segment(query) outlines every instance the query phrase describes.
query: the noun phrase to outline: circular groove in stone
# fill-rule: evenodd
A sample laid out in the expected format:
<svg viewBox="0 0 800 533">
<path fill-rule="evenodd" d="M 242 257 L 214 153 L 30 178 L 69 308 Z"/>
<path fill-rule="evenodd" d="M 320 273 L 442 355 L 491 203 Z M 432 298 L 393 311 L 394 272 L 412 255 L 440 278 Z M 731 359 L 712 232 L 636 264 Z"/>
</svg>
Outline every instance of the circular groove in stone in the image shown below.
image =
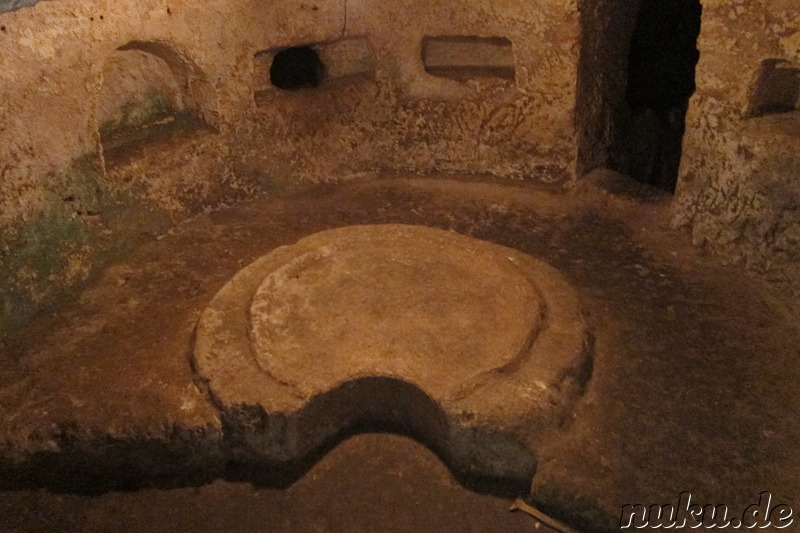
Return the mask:
<svg viewBox="0 0 800 533">
<path fill-rule="evenodd" d="M 535 287 L 507 257 L 482 246 L 445 238 L 449 234 L 435 230 L 377 226 L 355 239 L 333 239 L 299 256 L 265 276 L 254 295 L 249 315 L 253 354 L 260 367 L 275 378 L 309 394 L 358 376 L 375 375 L 398 377 L 426 389 L 454 389 L 484 373 L 505 367 L 525 356 L 540 326 L 543 307 Z"/>
<path fill-rule="evenodd" d="M 591 374 L 591 337 L 574 290 L 559 272 L 541 260 L 518 251 L 448 231 L 426 227 L 390 224 L 337 228 L 310 235 L 291 245 L 274 249 L 238 272 L 209 303 L 198 322 L 194 352 L 195 367 L 219 406 L 242 423 L 259 447 L 275 457 L 289 457 L 347 426 L 348 421 L 377 399 L 368 397 L 321 403 L 312 401 L 367 378 L 396 380 L 414 386 L 441 407 L 447 419 L 453 453 L 464 447 L 465 458 L 480 452 L 470 447 L 472 427 L 517 428 L 522 424 L 541 435 L 568 410 Z M 383 414 L 389 422 L 398 416 L 394 407 Z M 296 425 L 309 416 L 315 420 L 302 427 Z M 493 455 L 488 464 L 499 464 Z"/>
</svg>

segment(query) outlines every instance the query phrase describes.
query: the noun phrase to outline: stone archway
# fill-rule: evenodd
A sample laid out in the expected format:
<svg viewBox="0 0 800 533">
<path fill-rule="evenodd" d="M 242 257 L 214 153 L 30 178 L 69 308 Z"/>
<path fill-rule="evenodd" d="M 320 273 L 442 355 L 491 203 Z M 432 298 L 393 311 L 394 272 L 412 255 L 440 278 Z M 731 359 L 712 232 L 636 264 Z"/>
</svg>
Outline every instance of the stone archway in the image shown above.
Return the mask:
<svg viewBox="0 0 800 533">
<path fill-rule="evenodd" d="M 97 118 L 99 134 L 104 151 L 112 150 L 133 141 L 140 141 L 163 136 L 171 130 L 213 126 L 214 106 L 213 92 L 199 69 L 167 44 L 159 42 L 132 41 L 115 50 L 106 60 L 103 69 L 103 84 L 97 103 Z"/>
</svg>

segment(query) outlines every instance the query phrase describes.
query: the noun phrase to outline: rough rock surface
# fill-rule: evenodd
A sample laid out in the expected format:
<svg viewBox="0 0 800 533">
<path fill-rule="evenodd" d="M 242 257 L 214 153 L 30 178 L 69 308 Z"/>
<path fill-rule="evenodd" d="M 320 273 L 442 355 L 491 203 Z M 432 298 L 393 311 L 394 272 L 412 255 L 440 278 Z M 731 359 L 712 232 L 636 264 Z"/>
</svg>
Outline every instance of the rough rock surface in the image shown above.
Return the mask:
<svg viewBox="0 0 800 533">
<path fill-rule="evenodd" d="M 690 104 L 673 222 L 674 226 L 691 226 L 695 244 L 706 243 L 717 252 L 775 284 L 793 301 L 800 301 L 800 136 L 800 16 L 795 2 L 788 0 L 765 0 L 749 2 L 726 2 L 714 0 L 703 2 L 703 22 L 699 40 L 700 58 L 697 68 L 697 91 Z"/>
</svg>

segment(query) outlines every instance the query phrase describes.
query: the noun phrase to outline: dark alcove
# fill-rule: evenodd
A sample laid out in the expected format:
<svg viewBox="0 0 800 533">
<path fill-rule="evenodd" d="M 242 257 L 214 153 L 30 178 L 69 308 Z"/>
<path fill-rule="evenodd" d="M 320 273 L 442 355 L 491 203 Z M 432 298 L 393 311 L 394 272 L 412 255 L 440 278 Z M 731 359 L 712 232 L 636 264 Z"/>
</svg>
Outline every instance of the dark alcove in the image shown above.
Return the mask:
<svg viewBox="0 0 800 533">
<path fill-rule="evenodd" d="M 318 53 L 312 48 L 308 46 L 301 46 L 288 48 L 277 53 L 274 57 L 270 70 L 270 81 L 274 86 L 284 90 L 294 90 L 318 87 L 323 82 L 325 68 Z"/>
<path fill-rule="evenodd" d="M 779 58 L 770 58 L 762 61 L 757 77 L 750 93 L 750 101 L 747 116 L 752 118 L 766 115 L 786 113 L 800 109 L 800 69 L 788 62 Z"/>
<path fill-rule="evenodd" d="M 626 98 L 631 111 L 626 145 L 628 173 L 637 180 L 674 193 L 677 181 L 688 101 L 695 89 L 695 69 L 699 56 L 697 41 L 700 29 L 702 7 L 699 0 L 642 0 L 630 48 Z"/>
</svg>

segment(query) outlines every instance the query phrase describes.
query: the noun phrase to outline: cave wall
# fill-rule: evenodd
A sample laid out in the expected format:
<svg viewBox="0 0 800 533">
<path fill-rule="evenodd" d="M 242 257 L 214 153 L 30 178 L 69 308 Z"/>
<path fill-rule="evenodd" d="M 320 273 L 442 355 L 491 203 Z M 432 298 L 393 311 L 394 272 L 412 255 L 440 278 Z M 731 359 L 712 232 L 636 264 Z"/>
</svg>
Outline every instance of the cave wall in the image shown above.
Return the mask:
<svg viewBox="0 0 800 533">
<path fill-rule="evenodd" d="M 221 197 L 218 190 L 241 188 L 226 159 L 229 151 L 224 135 L 217 134 L 236 114 L 236 97 L 218 89 L 215 80 L 227 77 L 237 51 L 223 39 L 215 21 L 228 16 L 231 10 L 221 2 L 200 7 L 186 3 L 142 2 L 133 5 L 108 2 L 54 1 L 0 15 L 0 177 L 0 335 L 24 323 L 38 312 L 58 302 L 85 283 L 101 265 L 145 239 L 164 231 L 176 220 Z M 106 154 L 101 139 L 101 129 L 115 118 L 115 108 L 136 103 L 113 100 L 140 93 L 128 88 L 148 87 L 161 94 L 161 102 L 189 108 L 207 128 L 179 133 L 192 139 L 182 144 L 173 135 L 168 142 L 150 142 L 145 145 L 146 158 L 129 154 Z M 151 59 L 130 62 L 126 73 L 115 72 L 115 60 L 120 48 L 137 41 L 156 44 L 139 53 Z M 138 106 L 141 119 L 158 119 L 165 106 Z"/>
<path fill-rule="evenodd" d="M 753 0 L 731 2 L 704 0 L 701 32 L 698 43 L 700 57 L 696 72 L 697 90 L 690 102 L 683 145 L 683 155 L 674 205 L 674 226 L 690 228 L 695 244 L 706 244 L 720 256 L 740 262 L 749 270 L 777 285 L 796 300 L 800 292 L 800 137 L 800 13 L 794 0 Z"/>
<path fill-rule="evenodd" d="M 534 3 L 514 0 L 499 6 L 489 1 L 466 3 L 406 0 L 378 4 L 364 0 L 347 0 L 347 19 L 316 35 L 298 35 L 290 39 L 262 40 L 253 52 L 269 52 L 271 48 L 307 44 L 323 53 L 360 40 L 363 58 L 353 75 L 333 75 L 316 89 L 290 92 L 267 88 L 257 93 L 257 105 L 250 127 L 237 138 L 238 174 L 306 181 L 335 180 L 367 170 L 397 169 L 424 172 L 466 171 L 557 184 L 573 179 L 577 148 L 573 122 L 579 33 L 577 6 L 550 1 Z M 422 56 L 425 37 L 464 36 L 506 39 L 513 45 L 514 79 L 489 75 L 463 80 L 427 73 Z M 344 58 L 328 53 L 327 69 L 337 71 Z"/>
<path fill-rule="evenodd" d="M 486 0 L 469 3 L 401 0 L 380 4 L 363 0 L 287 0 L 283 2 L 147 0 L 133 4 L 98 0 L 60 0 L 37 3 L 6 0 L 0 8 L 0 158 L 0 336 L 76 290 L 109 260 L 198 210 L 270 190 L 346 178 L 366 172 L 397 169 L 424 172 L 464 171 L 555 184 L 574 180 L 578 146 L 574 123 L 580 32 L 579 10 L 574 2 L 508 0 L 500 4 Z M 307 44 L 318 51 L 326 65 L 326 78 L 318 88 L 282 92 L 269 83 L 269 63 L 279 49 Z M 465 55 L 458 47 L 488 44 L 500 50 L 498 57 L 486 51 L 483 64 L 463 67 Z M 440 38 L 437 65 L 426 65 L 425 37 Z M 452 36 L 466 36 L 467 44 L 448 41 Z"/>
<path fill-rule="evenodd" d="M 627 170 L 619 154 L 624 150 L 623 145 L 631 113 L 626 98 L 628 59 L 630 46 L 635 27 L 640 0 L 582 0 L 580 4 L 581 24 L 583 30 L 577 90 L 578 96 L 576 103 L 576 124 L 579 136 L 578 176 L 600 167 L 606 167 L 621 171 Z"/>
<path fill-rule="evenodd" d="M 148 0 L 129 6 L 102 0 L 59 0 L 38 3 L 8 0 L 0 3 L 0 221 L 0 336 L 73 292 L 112 258 L 199 210 L 268 191 L 349 178 L 378 171 L 469 172 L 548 184 L 563 184 L 598 166 L 615 167 L 631 114 L 626 99 L 628 53 L 640 0 L 522 1 L 457 3 L 428 0 L 395 0 L 381 5 L 363 0 L 289 0 L 278 3 Z M 678 187 L 673 206 L 675 227 L 690 227 L 695 243 L 704 245 L 800 295 L 800 271 L 800 16 L 790 0 L 704 1 L 695 91 L 689 106 Z M 285 92 L 270 83 L 270 64 L 277 53 L 291 46 L 311 46 L 326 66 L 320 86 Z"/>
</svg>

